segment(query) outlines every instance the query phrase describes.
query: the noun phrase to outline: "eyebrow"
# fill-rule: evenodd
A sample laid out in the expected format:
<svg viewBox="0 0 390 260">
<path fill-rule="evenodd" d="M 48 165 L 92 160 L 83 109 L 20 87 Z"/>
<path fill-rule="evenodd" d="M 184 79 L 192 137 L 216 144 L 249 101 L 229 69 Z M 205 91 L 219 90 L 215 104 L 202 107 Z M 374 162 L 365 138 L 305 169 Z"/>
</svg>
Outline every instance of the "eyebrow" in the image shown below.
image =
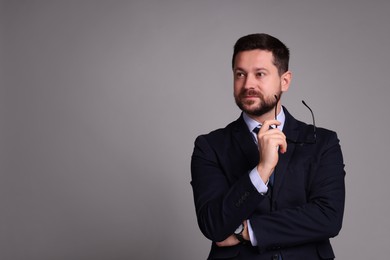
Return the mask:
<svg viewBox="0 0 390 260">
<path fill-rule="evenodd" d="M 255 68 L 255 71 L 259 71 L 263 70 L 269 72 L 269 70 L 268 69 L 263 67 L 258 67 L 260 68 Z M 240 67 L 235 68 L 233 71 L 242 71 L 246 72 L 246 70 Z"/>
</svg>

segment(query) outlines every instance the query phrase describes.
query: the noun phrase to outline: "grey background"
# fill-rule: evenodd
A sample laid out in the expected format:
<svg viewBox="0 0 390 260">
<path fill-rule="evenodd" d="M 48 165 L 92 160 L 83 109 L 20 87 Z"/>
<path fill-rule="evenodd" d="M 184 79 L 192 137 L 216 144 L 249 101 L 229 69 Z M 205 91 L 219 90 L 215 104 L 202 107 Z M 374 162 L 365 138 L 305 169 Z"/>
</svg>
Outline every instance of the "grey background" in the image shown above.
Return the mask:
<svg viewBox="0 0 390 260">
<path fill-rule="evenodd" d="M 197 226 L 192 198 L 189 163 L 195 137 L 225 125 L 239 116 L 232 95 L 232 78 L 230 66 L 232 47 L 239 36 L 255 32 L 267 32 L 281 39 L 291 50 L 292 85 L 282 101 L 297 118 L 311 123 L 310 114 L 300 102 L 304 98 L 315 112 L 317 124 L 337 131 L 343 148 L 347 174 L 347 195 L 344 225 L 340 235 L 332 241 L 338 259 L 388 259 L 390 245 L 388 152 L 389 146 L 389 89 L 390 1 L 313 1 L 309 0 L 235 1 L 14 1 L 0 1 L 0 84 L 0 154 L 0 259 L 14 260 L 79 259 L 206 259 L 210 242 L 203 237 Z"/>
</svg>

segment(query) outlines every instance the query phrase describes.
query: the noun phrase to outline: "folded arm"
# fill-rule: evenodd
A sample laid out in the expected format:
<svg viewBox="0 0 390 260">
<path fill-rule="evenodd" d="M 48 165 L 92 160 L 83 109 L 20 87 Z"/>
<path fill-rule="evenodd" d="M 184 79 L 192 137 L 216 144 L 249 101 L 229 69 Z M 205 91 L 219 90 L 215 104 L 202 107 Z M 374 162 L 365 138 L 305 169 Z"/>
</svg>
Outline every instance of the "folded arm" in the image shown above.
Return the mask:
<svg viewBox="0 0 390 260">
<path fill-rule="evenodd" d="M 241 223 L 252 215 L 258 205 L 264 198 L 255 188 L 251 182 L 248 172 L 243 172 L 237 175 L 242 176 L 231 185 L 222 165 L 219 162 L 219 158 L 209 144 L 204 136 L 201 136 L 196 139 L 191 165 L 192 179 L 191 184 L 193 188 L 195 204 L 198 221 L 199 226 L 203 234 L 211 240 L 217 242 L 222 241 L 229 237 Z"/>
</svg>

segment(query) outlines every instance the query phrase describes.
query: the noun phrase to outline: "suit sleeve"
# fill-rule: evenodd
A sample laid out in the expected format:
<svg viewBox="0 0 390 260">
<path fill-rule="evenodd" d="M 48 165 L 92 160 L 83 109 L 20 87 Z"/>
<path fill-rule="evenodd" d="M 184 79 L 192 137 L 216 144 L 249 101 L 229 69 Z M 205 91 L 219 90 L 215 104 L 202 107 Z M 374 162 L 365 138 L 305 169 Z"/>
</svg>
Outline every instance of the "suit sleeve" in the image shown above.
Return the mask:
<svg viewBox="0 0 390 260">
<path fill-rule="evenodd" d="M 248 172 L 237 174 L 241 177 L 231 185 L 217 153 L 209 143 L 205 136 L 199 136 L 196 140 L 191 162 L 191 171 L 192 177 L 191 184 L 193 189 L 195 205 L 198 223 L 201 231 L 206 237 L 215 242 L 222 241 L 232 234 L 237 227 L 254 212 L 257 205 L 265 198 L 259 194 L 251 182 Z"/>
<path fill-rule="evenodd" d="M 310 183 L 307 188 L 307 202 L 295 207 L 281 209 L 264 214 L 258 213 L 253 214 L 250 219 L 252 227 L 256 237 L 260 251 L 270 248 L 276 249 L 280 248 L 293 246 L 328 239 L 337 235 L 341 229 L 344 209 L 345 191 L 344 177 L 345 177 L 343 158 L 337 135 L 332 132 L 323 144 L 310 168 Z"/>
</svg>

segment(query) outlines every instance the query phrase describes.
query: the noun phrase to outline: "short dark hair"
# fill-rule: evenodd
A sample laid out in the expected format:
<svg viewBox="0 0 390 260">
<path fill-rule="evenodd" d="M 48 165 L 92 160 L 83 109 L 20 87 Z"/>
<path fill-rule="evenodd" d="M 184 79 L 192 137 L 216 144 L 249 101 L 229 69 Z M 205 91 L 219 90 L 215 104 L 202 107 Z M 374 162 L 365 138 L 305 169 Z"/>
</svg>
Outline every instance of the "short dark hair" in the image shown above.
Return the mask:
<svg viewBox="0 0 390 260">
<path fill-rule="evenodd" d="M 273 63 L 278 69 L 279 74 L 281 75 L 288 70 L 289 62 L 289 49 L 278 39 L 270 35 L 263 33 L 259 33 L 255 34 L 252 34 L 244 36 L 237 40 L 234 46 L 234 51 L 232 59 L 232 68 L 234 68 L 235 58 L 238 53 L 244 51 L 255 50 L 257 49 L 262 50 L 266 50 L 272 52 L 274 59 Z"/>
</svg>

